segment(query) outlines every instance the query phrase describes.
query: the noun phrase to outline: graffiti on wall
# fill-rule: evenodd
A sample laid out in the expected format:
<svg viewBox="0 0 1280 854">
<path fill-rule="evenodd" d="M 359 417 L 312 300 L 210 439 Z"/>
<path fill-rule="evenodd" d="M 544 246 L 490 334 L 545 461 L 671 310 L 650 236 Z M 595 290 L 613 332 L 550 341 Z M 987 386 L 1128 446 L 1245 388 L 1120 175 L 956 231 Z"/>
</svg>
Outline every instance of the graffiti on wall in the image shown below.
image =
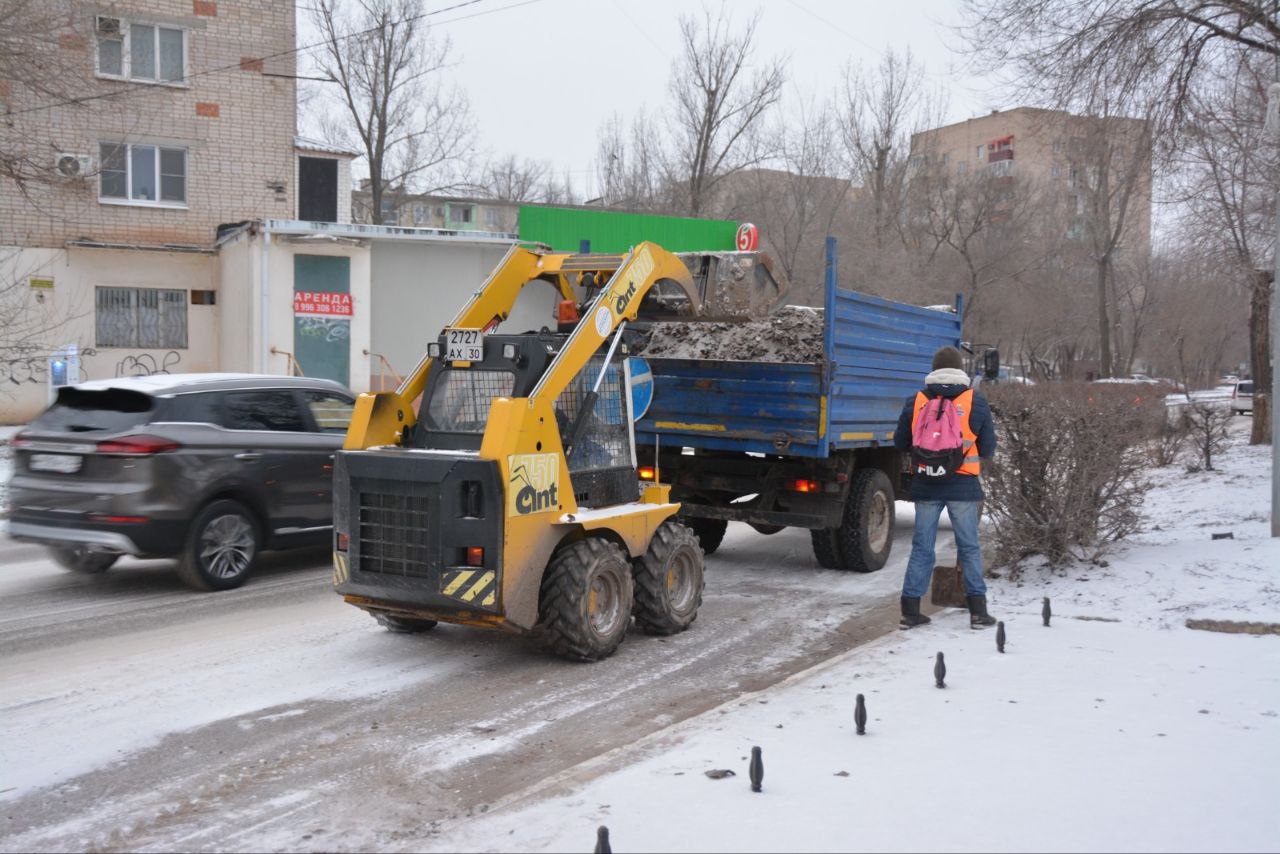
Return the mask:
<svg viewBox="0 0 1280 854">
<path fill-rule="evenodd" d="M 132 354 L 126 356 L 117 363 L 115 371 L 115 377 L 166 375 L 181 364 L 181 356 L 177 351 L 171 350 L 158 359 L 150 353 Z"/>
<path fill-rule="evenodd" d="M 317 316 L 295 316 L 295 335 L 299 336 L 323 339 L 327 343 L 332 343 L 349 340 L 350 335 L 350 322 L 345 319 Z"/>
<path fill-rule="evenodd" d="M 21 352 L 8 353 L 0 357 L 0 385 L 9 384 L 19 385 L 47 383 L 49 378 L 49 360 L 61 355 L 61 349 L 43 346 L 26 348 Z M 81 358 L 97 355 L 93 348 L 83 348 L 78 351 Z M 81 380 L 88 379 L 83 362 L 81 362 Z"/>
</svg>

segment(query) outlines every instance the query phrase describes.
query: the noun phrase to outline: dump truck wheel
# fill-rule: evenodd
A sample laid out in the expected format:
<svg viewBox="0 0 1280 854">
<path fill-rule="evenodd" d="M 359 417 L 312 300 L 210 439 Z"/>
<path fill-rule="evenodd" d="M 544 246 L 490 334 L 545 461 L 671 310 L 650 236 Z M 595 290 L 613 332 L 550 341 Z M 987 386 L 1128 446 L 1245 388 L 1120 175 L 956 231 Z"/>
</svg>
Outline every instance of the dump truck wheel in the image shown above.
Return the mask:
<svg viewBox="0 0 1280 854">
<path fill-rule="evenodd" d="M 840 555 L 843 559 L 840 568 L 860 572 L 871 572 L 881 569 L 887 561 L 891 549 L 895 515 L 894 492 L 888 476 L 881 469 L 865 468 L 854 472 L 844 510 L 841 526 L 837 529 Z"/>
<path fill-rule="evenodd" d="M 675 520 L 668 520 L 657 529 L 644 556 L 633 563 L 635 583 L 635 601 L 634 612 L 637 624 L 646 634 L 673 635 L 687 629 L 696 618 L 701 602 L 704 583 L 702 550 L 695 534 L 689 527 Z"/>
<path fill-rule="evenodd" d="M 553 556 L 544 575 L 540 592 L 540 633 L 551 650 L 562 657 L 582 661 L 596 661 L 607 657 L 613 653 L 625 637 L 633 609 L 633 582 L 630 562 L 624 552 L 614 543 L 598 538 L 587 538 L 562 547 Z"/>
<path fill-rule="evenodd" d="M 843 557 L 840 552 L 839 533 L 839 528 L 811 529 L 811 538 L 814 555 L 821 567 L 829 569 L 842 569 L 844 564 Z"/>
<path fill-rule="evenodd" d="M 379 613 L 373 613 L 372 615 L 378 623 L 390 632 L 411 634 L 424 632 L 435 628 L 438 624 L 436 620 L 408 618 Z"/>
<path fill-rule="evenodd" d="M 718 549 L 725 535 L 728 522 L 724 520 L 700 518 L 685 518 L 680 520 L 694 532 L 705 555 L 711 555 Z"/>
</svg>

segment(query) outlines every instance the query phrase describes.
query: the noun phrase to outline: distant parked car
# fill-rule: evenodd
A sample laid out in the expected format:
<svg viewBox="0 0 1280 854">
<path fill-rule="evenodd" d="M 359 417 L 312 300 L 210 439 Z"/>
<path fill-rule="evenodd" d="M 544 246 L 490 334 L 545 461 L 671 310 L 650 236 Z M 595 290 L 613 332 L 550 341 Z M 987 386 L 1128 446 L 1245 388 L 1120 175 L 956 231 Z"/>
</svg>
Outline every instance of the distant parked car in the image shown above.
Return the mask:
<svg viewBox="0 0 1280 854">
<path fill-rule="evenodd" d="M 109 569 L 121 555 L 178 558 L 178 574 L 188 585 L 207 590 L 236 588 L 249 577 L 260 551 L 324 542 L 332 535 L 332 457 L 342 445 L 354 400 L 350 389 L 328 380 L 245 374 L 188 374 L 99 380 L 61 388 L 54 403 L 14 438 L 14 469 L 9 491 L 9 537 L 45 545 L 60 565 L 75 572 L 96 573 Z"/>
<path fill-rule="evenodd" d="M 1230 407 L 1233 413 L 1252 413 L 1253 409 L 1252 402 L 1254 383 L 1250 380 L 1236 381 L 1232 388 Z"/>
</svg>

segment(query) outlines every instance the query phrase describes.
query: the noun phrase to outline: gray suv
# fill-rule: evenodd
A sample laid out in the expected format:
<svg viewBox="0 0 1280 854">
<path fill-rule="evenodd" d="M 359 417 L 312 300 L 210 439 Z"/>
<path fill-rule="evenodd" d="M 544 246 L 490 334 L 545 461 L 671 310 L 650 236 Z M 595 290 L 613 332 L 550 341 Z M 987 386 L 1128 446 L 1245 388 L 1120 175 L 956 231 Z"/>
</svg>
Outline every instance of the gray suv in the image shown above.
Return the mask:
<svg viewBox="0 0 1280 854">
<path fill-rule="evenodd" d="M 12 440 L 16 458 L 9 493 L 9 534 L 13 539 L 47 545 L 58 564 L 75 572 L 96 573 L 109 569 L 121 555 L 178 558 L 178 575 L 191 585 L 202 590 L 230 589 L 245 582 L 260 551 L 326 542 L 332 535 L 332 458 L 343 442 L 355 395 L 346 387 L 327 380 L 245 374 L 188 374 L 92 381 L 60 389 L 55 403 Z"/>
</svg>

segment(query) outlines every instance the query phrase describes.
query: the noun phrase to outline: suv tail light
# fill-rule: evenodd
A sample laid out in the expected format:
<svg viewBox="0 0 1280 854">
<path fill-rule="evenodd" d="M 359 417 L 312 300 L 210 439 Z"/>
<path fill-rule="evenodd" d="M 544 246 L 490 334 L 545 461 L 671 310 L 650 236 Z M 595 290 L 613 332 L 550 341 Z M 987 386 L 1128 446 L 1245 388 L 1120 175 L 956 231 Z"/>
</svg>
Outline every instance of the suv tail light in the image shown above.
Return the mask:
<svg viewBox="0 0 1280 854">
<path fill-rule="evenodd" d="M 133 435 L 102 441 L 97 444 L 96 449 L 99 453 L 119 455 L 138 456 L 144 456 L 173 451 L 181 447 L 179 443 L 152 435 Z"/>
<path fill-rule="evenodd" d="M 20 432 L 11 439 L 11 445 L 16 448 L 21 447 L 28 444 L 30 440 L 26 438 L 25 434 Z"/>
</svg>

